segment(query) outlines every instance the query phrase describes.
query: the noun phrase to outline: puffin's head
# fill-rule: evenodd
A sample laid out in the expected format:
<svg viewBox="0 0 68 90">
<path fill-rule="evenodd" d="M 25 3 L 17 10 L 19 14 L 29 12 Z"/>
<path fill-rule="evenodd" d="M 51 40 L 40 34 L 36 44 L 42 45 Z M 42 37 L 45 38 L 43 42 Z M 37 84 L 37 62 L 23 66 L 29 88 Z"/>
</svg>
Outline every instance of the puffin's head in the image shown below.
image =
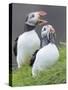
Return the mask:
<svg viewBox="0 0 68 90">
<path fill-rule="evenodd" d="M 55 33 L 55 30 L 52 25 L 48 24 L 49 25 L 45 25 L 42 27 L 41 34 L 43 36 L 45 36 L 50 33 Z"/>
<path fill-rule="evenodd" d="M 44 25 L 41 31 L 41 36 L 44 40 L 46 39 L 49 40 L 48 42 L 50 41 L 50 42 L 55 43 L 56 33 L 55 33 L 55 30 L 52 25 L 49 25 L 49 24 L 48 25 Z M 47 37 L 47 38 L 44 37 Z M 44 38 L 45 38 L 45 39 Z"/>
<path fill-rule="evenodd" d="M 42 19 L 43 16 L 47 15 L 47 13 L 43 11 L 39 11 L 35 12 L 29 13 L 25 21 L 25 24 L 31 26 L 42 25 L 47 23 L 48 21 Z"/>
</svg>

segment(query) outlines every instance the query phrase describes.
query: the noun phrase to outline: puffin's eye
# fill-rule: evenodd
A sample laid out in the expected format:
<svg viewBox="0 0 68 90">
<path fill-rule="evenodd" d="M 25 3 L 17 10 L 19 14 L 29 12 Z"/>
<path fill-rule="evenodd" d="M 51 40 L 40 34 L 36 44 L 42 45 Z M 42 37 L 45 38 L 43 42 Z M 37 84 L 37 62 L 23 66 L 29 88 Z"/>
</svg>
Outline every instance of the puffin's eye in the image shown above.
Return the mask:
<svg viewBox="0 0 68 90">
<path fill-rule="evenodd" d="M 46 28 L 44 28 L 44 31 L 46 31 Z"/>
<path fill-rule="evenodd" d="M 30 18 L 33 18 L 34 16 L 34 14 L 32 14 Z"/>
</svg>

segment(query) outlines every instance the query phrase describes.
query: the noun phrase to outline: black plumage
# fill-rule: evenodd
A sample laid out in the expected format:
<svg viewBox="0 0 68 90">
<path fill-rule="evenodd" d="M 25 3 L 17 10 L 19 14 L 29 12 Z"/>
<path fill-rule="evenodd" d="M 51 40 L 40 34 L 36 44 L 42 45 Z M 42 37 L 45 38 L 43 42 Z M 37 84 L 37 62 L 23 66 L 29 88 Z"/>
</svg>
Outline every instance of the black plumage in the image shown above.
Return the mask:
<svg viewBox="0 0 68 90">
<path fill-rule="evenodd" d="M 14 47 L 13 46 L 14 55 L 17 56 L 17 46 L 18 36 L 15 40 Z"/>
<path fill-rule="evenodd" d="M 33 66 L 34 62 L 36 58 L 36 55 L 39 50 L 36 50 L 32 57 L 30 61 L 30 66 Z"/>
</svg>

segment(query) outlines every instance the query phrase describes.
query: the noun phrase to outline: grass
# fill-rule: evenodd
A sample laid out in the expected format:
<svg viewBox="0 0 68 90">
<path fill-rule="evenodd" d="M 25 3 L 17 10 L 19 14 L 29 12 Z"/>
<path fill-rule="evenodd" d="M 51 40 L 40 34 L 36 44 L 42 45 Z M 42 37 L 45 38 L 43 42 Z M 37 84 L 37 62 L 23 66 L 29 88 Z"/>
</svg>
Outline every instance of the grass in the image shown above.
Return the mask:
<svg viewBox="0 0 68 90">
<path fill-rule="evenodd" d="M 29 66 L 24 66 L 19 69 L 16 70 L 12 72 L 12 86 L 25 86 L 36 85 L 40 85 L 55 84 L 66 83 L 66 48 L 63 46 L 61 46 L 59 47 L 60 57 L 56 64 L 46 70 L 47 71 L 41 72 L 41 73 L 38 77 L 34 78 L 32 78 L 31 71 L 31 67 Z"/>
</svg>

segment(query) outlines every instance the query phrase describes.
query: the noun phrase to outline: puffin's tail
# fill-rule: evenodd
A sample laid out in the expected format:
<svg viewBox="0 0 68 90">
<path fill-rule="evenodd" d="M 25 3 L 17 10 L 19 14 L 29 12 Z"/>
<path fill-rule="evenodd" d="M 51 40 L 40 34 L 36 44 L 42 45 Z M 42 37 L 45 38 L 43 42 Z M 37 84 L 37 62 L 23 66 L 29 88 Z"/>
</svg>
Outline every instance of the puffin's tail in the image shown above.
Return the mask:
<svg viewBox="0 0 68 90">
<path fill-rule="evenodd" d="M 17 56 L 17 46 L 18 36 L 15 40 L 15 42 L 13 48 L 14 55 Z"/>
<path fill-rule="evenodd" d="M 36 50 L 32 57 L 30 61 L 30 66 L 33 66 L 34 63 L 36 58 L 36 55 L 39 50 Z"/>
</svg>

